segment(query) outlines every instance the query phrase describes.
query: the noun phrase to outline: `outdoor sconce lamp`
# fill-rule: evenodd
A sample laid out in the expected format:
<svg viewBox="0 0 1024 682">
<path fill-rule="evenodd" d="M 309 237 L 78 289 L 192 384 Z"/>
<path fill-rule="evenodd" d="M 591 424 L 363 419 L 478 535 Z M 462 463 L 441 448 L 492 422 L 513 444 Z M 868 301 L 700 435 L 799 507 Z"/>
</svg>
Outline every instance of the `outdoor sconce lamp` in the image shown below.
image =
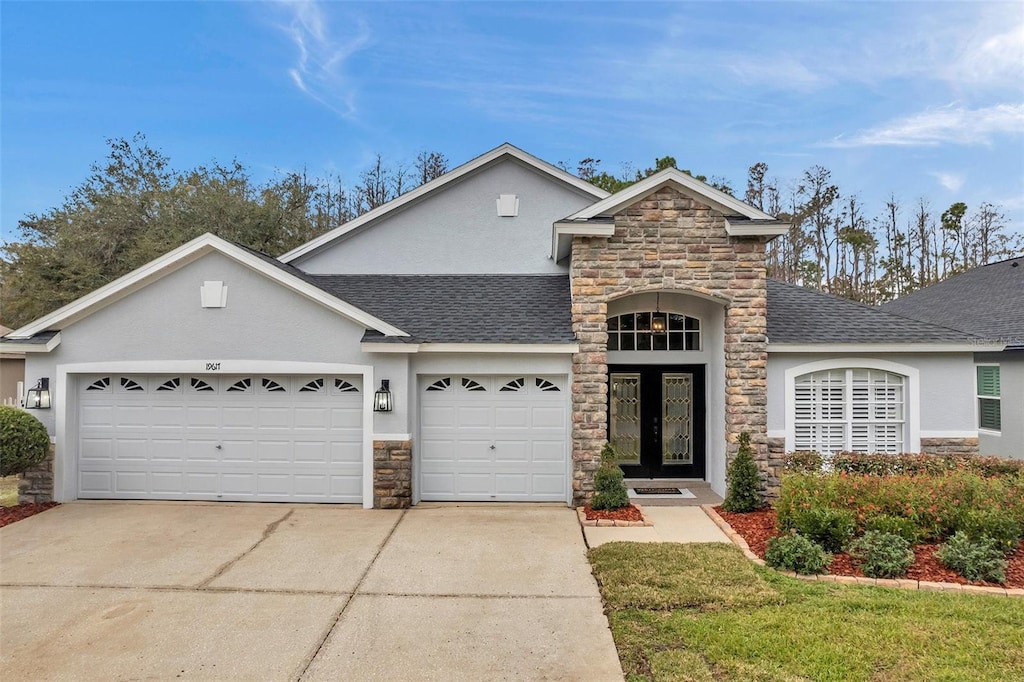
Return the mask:
<svg viewBox="0 0 1024 682">
<path fill-rule="evenodd" d="M 390 412 L 393 408 L 393 397 L 389 387 L 389 380 L 383 379 L 381 382 L 381 387 L 374 393 L 374 412 Z"/>
<path fill-rule="evenodd" d="M 44 377 L 39 379 L 35 386 L 27 391 L 25 401 L 25 409 L 51 409 L 51 398 L 49 388 L 49 378 Z"/>
<path fill-rule="evenodd" d="M 664 332 L 666 329 L 666 316 L 660 310 L 660 291 L 657 295 L 656 304 L 656 311 L 652 316 L 652 324 L 651 329 L 655 332 Z"/>
</svg>

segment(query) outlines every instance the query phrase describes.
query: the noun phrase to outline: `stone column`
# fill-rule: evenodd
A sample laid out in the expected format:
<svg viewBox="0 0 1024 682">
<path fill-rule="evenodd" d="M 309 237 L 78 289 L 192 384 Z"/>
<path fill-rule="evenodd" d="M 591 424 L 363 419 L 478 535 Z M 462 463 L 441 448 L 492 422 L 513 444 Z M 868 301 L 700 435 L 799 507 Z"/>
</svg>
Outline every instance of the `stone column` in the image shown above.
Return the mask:
<svg viewBox="0 0 1024 682">
<path fill-rule="evenodd" d="M 411 441 L 375 441 L 373 443 L 373 507 L 380 509 L 403 509 L 411 507 L 411 498 L 412 460 L 411 456 L 412 446 Z"/>
</svg>

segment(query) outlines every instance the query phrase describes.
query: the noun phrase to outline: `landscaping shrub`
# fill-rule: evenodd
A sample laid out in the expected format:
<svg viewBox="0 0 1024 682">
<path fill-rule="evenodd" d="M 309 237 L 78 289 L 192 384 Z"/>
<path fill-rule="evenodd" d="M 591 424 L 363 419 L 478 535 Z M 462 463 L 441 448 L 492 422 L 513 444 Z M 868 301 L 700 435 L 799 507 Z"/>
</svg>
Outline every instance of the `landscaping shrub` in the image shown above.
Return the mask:
<svg viewBox="0 0 1024 682">
<path fill-rule="evenodd" d="M 42 423 L 30 413 L 14 407 L 0 405 L 0 476 L 8 476 L 22 473 L 44 461 L 49 451 L 50 441 L 48 433 Z"/>
<path fill-rule="evenodd" d="M 971 541 L 978 542 L 986 538 L 992 539 L 1004 554 L 1013 551 L 1019 543 L 1022 533 L 1021 524 L 1005 511 L 997 509 L 980 510 L 974 509 L 966 512 L 957 525 L 957 530 L 966 534 Z"/>
<path fill-rule="evenodd" d="M 820 546 L 804 536 L 795 533 L 776 537 L 768 540 L 765 556 L 766 563 L 773 568 L 794 571 L 799 574 L 808 575 L 822 573 L 832 559 Z"/>
<path fill-rule="evenodd" d="M 914 522 L 906 518 L 890 515 L 880 515 L 868 518 L 864 525 L 865 532 L 875 532 L 891 534 L 901 537 L 911 545 L 917 544 L 919 532 L 917 527 Z"/>
<path fill-rule="evenodd" d="M 904 576 L 909 568 L 914 562 L 915 556 L 910 543 L 898 534 L 876 531 L 867 531 L 862 537 L 855 540 L 850 544 L 849 553 L 859 564 L 865 575 L 876 578 L 896 578 Z"/>
<path fill-rule="evenodd" d="M 750 512 L 761 508 L 764 504 L 761 492 L 761 481 L 760 472 L 753 456 L 753 451 L 750 445 L 750 435 L 746 432 L 741 432 L 738 439 L 739 445 L 737 453 L 730 464 L 727 471 L 728 487 L 727 494 L 721 506 L 727 511 L 741 513 Z"/>
<path fill-rule="evenodd" d="M 594 509 L 612 510 L 625 507 L 629 505 L 628 491 L 624 484 L 624 474 L 617 464 L 617 458 L 613 446 L 607 442 L 601 452 L 601 465 L 595 474 L 594 481 L 596 492 L 590 505 Z"/>
<path fill-rule="evenodd" d="M 817 507 L 797 511 L 788 518 L 783 530 L 794 530 L 801 535 L 822 546 L 827 552 L 840 552 L 853 537 L 856 531 L 856 523 L 853 513 L 846 510 L 823 507 Z"/>
<path fill-rule="evenodd" d="M 940 541 L 946 539 L 958 528 L 968 511 L 975 509 L 1000 510 L 1019 523 L 1024 522 L 1024 476 L 983 477 L 971 471 L 953 470 L 940 475 L 894 475 L 884 476 L 842 473 L 816 474 L 784 473 L 782 477 L 780 497 L 774 502 L 781 528 L 793 528 L 795 514 L 811 509 L 822 508 L 846 510 L 853 513 L 858 526 L 865 528 L 869 519 L 882 515 L 905 518 L 917 527 L 920 541 Z"/>
<path fill-rule="evenodd" d="M 990 582 L 1004 583 L 1007 562 L 996 541 L 990 538 L 983 538 L 976 541 L 971 539 L 968 534 L 961 531 L 956 534 L 937 551 L 936 556 L 944 565 L 970 580 L 980 580 Z"/>
<path fill-rule="evenodd" d="M 960 454 L 937 455 L 921 454 L 899 454 L 839 452 L 830 457 L 830 466 L 835 472 L 854 474 L 869 474 L 881 476 L 906 475 L 940 475 L 951 472 L 970 472 L 986 478 L 1024 474 L 1024 460 Z"/>
<path fill-rule="evenodd" d="M 823 469 L 824 459 L 822 455 L 815 451 L 795 451 L 785 454 L 783 468 L 784 471 L 808 474 L 820 473 Z"/>
</svg>

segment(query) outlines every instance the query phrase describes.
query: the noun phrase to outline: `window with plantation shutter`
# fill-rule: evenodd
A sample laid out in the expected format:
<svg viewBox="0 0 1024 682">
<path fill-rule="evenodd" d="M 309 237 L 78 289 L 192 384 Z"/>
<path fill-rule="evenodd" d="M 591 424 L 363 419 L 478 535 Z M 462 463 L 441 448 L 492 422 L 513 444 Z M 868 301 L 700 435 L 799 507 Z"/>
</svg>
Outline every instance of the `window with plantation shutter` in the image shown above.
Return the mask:
<svg viewBox="0 0 1024 682">
<path fill-rule="evenodd" d="M 894 373 L 872 369 L 847 368 L 820 371 L 797 376 L 794 386 L 794 449 L 799 450 L 813 450 L 824 453 L 843 451 L 899 453 L 904 451 L 906 420 L 905 394 L 906 378 Z"/>
<path fill-rule="evenodd" d="M 979 428 L 997 431 L 1001 430 L 1001 400 L 1000 369 L 999 365 L 978 365 L 977 369 L 977 398 L 978 402 Z"/>
</svg>

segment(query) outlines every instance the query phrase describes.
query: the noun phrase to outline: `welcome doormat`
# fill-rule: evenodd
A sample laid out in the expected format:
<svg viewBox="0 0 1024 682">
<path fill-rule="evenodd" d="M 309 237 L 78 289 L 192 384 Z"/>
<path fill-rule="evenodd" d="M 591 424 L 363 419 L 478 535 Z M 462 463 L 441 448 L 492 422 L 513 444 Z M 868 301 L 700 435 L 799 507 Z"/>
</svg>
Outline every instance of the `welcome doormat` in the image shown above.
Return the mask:
<svg viewBox="0 0 1024 682">
<path fill-rule="evenodd" d="M 685 498 L 692 499 L 696 497 L 692 492 L 685 488 L 662 488 L 644 487 L 642 488 L 629 488 L 629 495 L 632 497 L 672 498 Z"/>
</svg>

